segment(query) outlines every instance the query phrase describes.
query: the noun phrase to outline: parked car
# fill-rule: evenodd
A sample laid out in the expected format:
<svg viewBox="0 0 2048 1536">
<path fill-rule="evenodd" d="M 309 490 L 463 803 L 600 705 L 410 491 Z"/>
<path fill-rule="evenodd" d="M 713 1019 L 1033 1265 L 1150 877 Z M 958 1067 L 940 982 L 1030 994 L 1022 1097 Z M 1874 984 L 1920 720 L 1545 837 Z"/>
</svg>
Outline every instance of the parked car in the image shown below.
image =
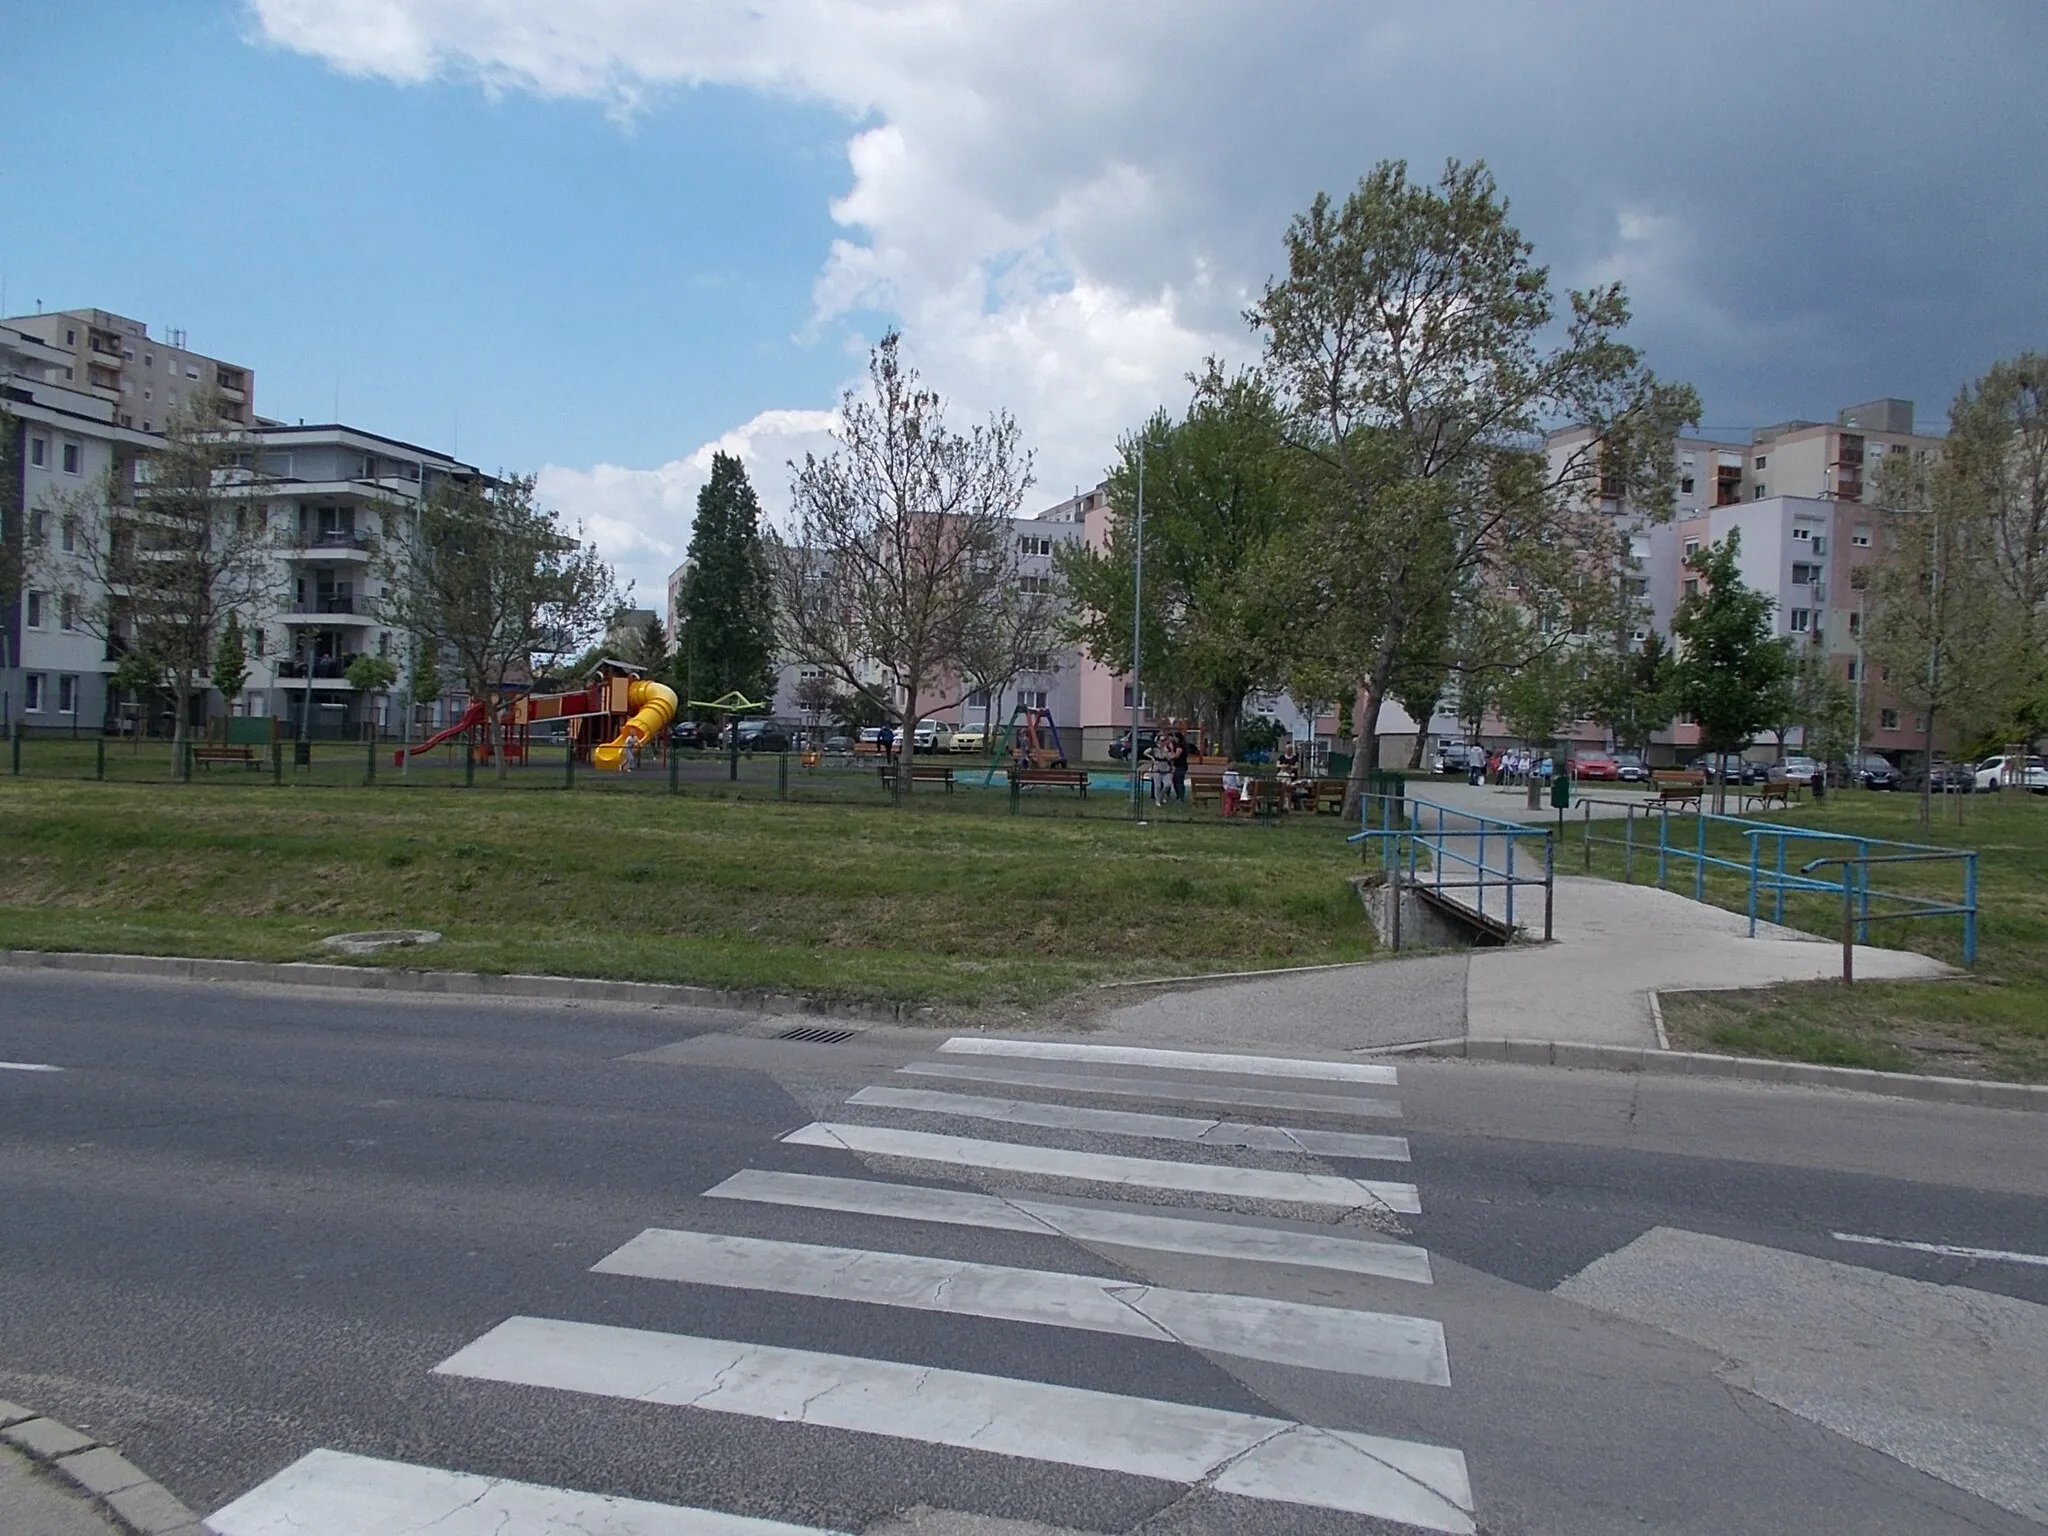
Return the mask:
<svg viewBox="0 0 2048 1536">
<path fill-rule="evenodd" d="M 953 726 L 927 717 L 918 722 L 912 736 L 914 751 L 923 753 L 948 752 L 952 750 L 953 738 Z"/>
<path fill-rule="evenodd" d="M 783 753 L 790 750 L 790 736 L 787 728 L 781 722 L 761 719 L 743 719 L 730 728 L 737 733 L 739 748 L 745 752 Z M 730 745 L 730 735 L 725 744 Z"/>
<path fill-rule="evenodd" d="M 1793 755 L 1769 766 L 1768 777 L 1775 782 L 1788 782 L 1793 784 L 1810 786 L 1817 775 L 1823 772 L 1822 765 L 1810 756 Z"/>
<path fill-rule="evenodd" d="M 1932 764 L 1928 786 L 1933 793 L 1973 793 L 1977 787 L 1974 766 L 1938 759 Z M 1921 775 L 1916 773 L 1911 778 L 1908 787 L 1916 791 L 1921 788 Z"/>
<path fill-rule="evenodd" d="M 1620 753 L 1615 755 L 1616 779 L 1621 782 L 1645 782 L 1649 780 L 1651 770 L 1643 757 L 1634 753 Z"/>
<path fill-rule="evenodd" d="M 957 753 L 978 753 L 987 750 L 987 732 L 982 726 L 963 726 L 952 732 L 952 750 Z"/>
<path fill-rule="evenodd" d="M 1580 753 L 1570 761 L 1570 771 L 1573 778 L 1582 781 L 1619 781 L 1619 762 L 1611 755 L 1599 752 Z"/>
<path fill-rule="evenodd" d="M 715 733 L 695 720 L 685 720 L 676 723 L 670 730 L 670 741 L 673 748 L 702 749 L 715 745 Z"/>
<path fill-rule="evenodd" d="M 2018 757 L 2000 754 L 1976 764 L 1973 777 L 1976 788 L 1986 790 L 1997 790 L 2007 786 L 2024 788 L 2037 793 L 2048 793 L 2048 762 L 2037 756 Z"/>
<path fill-rule="evenodd" d="M 1901 780 L 1897 770 L 1888 760 L 1876 753 L 1865 753 L 1860 758 L 1852 757 L 1845 762 L 1845 782 L 1851 785 L 1859 785 L 1865 789 L 1893 791 L 1899 789 Z"/>
<path fill-rule="evenodd" d="M 1468 770 L 1472 754 L 1476 749 L 1461 741 L 1447 741 L 1440 744 L 1433 758 L 1433 771 L 1440 774 L 1463 774 Z"/>
<path fill-rule="evenodd" d="M 1720 757 L 1718 772 L 1715 755 L 1703 754 L 1686 764 L 1688 770 L 1708 775 L 1710 782 L 1718 777 L 1727 784 L 1751 785 L 1763 782 L 1767 773 L 1766 765 L 1754 762 L 1735 754 L 1724 754 Z"/>
<path fill-rule="evenodd" d="M 837 756 L 849 756 L 853 753 L 854 739 L 844 734 L 836 734 L 825 738 L 822 744 L 822 750 L 826 755 Z"/>
<path fill-rule="evenodd" d="M 1122 760 L 1128 759 L 1130 755 L 1130 733 L 1127 729 L 1107 748 L 1111 759 Z M 1138 734 L 1139 751 L 1141 758 L 1152 750 L 1157 740 L 1157 730 L 1149 728 L 1141 728 Z"/>
</svg>

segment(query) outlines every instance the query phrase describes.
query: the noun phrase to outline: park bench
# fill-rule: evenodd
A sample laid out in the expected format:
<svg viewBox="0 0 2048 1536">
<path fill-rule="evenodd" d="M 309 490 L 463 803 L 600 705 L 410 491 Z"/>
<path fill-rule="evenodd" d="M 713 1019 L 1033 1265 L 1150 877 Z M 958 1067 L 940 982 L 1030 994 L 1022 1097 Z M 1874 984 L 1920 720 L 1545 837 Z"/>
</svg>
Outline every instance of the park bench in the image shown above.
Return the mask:
<svg viewBox="0 0 2048 1536">
<path fill-rule="evenodd" d="M 1089 775 L 1086 770 L 1062 768 L 1011 768 L 1009 772 L 1009 782 L 1014 790 L 1030 787 L 1063 788 L 1076 790 L 1083 798 L 1089 793 Z"/>
<path fill-rule="evenodd" d="M 193 746 L 193 761 L 199 765 L 209 767 L 216 763 L 237 764 L 253 769 L 260 766 L 255 750 L 251 746 L 240 744 L 200 743 Z"/>
<path fill-rule="evenodd" d="M 1185 776 L 1189 805 L 1200 805 L 1204 799 L 1220 800 L 1222 792 L 1222 777 L 1227 765 L 1199 764 L 1191 763 Z"/>
<path fill-rule="evenodd" d="M 910 778 L 915 783 L 926 782 L 943 784 L 949 793 L 953 790 L 955 779 L 954 770 L 948 765 L 913 762 L 910 767 Z M 885 786 L 893 784 L 896 780 L 898 769 L 891 765 L 877 765 L 878 777 Z"/>
<path fill-rule="evenodd" d="M 1787 808 L 1799 798 L 1799 786 L 1787 780 L 1775 780 L 1740 790 L 1740 804 L 1743 809 L 1766 808 L 1773 804 Z"/>
<path fill-rule="evenodd" d="M 1305 808 L 1312 812 L 1328 812 L 1341 815 L 1347 784 L 1347 779 L 1324 777 L 1309 780 Z"/>
<path fill-rule="evenodd" d="M 1654 771 L 1651 776 L 1652 791 L 1660 804 L 1677 804 L 1681 806 L 1689 803 L 1698 811 L 1706 779 L 1706 774 L 1687 771 Z"/>
</svg>

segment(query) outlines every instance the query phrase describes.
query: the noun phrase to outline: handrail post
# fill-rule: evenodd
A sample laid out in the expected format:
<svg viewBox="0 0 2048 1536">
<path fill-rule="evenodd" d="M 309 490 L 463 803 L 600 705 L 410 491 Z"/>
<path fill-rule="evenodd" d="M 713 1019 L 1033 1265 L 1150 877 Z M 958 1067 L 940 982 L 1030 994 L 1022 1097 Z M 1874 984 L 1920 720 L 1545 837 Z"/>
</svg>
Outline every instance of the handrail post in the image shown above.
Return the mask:
<svg viewBox="0 0 2048 1536">
<path fill-rule="evenodd" d="M 1851 883 L 1851 864 L 1845 860 L 1842 867 L 1843 912 L 1842 919 L 1842 982 L 1845 987 L 1853 984 L 1853 970 L 1854 928 Z"/>
<path fill-rule="evenodd" d="M 1590 802 L 1582 802 L 1582 835 L 1583 867 L 1584 871 L 1590 873 L 1592 858 L 1592 844 L 1590 827 L 1591 813 Z"/>
<path fill-rule="evenodd" d="M 1857 942 L 1868 943 L 1869 895 L 1867 864 L 1870 850 L 1869 839 L 1859 840 L 1858 853 L 1860 862 L 1858 884 L 1859 888 Z"/>
<path fill-rule="evenodd" d="M 1698 814 L 1698 831 L 1695 856 L 1695 900 L 1703 903 L 1706 878 L 1706 850 L 1708 817 L 1702 804 Z"/>
<path fill-rule="evenodd" d="M 1554 889 L 1554 848 L 1546 833 L 1545 854 L 1544 902 L 1544 942 L 1551 942 L 1553 937 Z"/>
<path fill-rule="evenodd" d="M 1756 934 L 1757 916 L 1757 888 L 1759 876 L 1760 835 L 1752 829 L 1746 835 L 1750 845 L 1749 889 L 1747 897 L 1748 937 L 1754 938 Z"/>
<path fill-rule="evenodd" d="M 1478 825 L 1477 858 L 1475 877 L 1478 915 L 1483 919 L 1485 915 L 1486 839 L 1486 823 L 1482 820 Z"/>
<path fill-rule="evenodd" d="M 1505 928 L 1511 937 L 1514 930 L 1515 877 L 1515 857 L 1517 837 L 1511 832 L 1506 835 L 1507 849 L 1505 880 Z"/>
<path fill-rule="evenodd" d="M 1775 892 L 1773 921 L 1782 925 L 1784 913 L 1786 852 L 1788 840 L 1784 833 L 1780 832 L 1777 836 L 1777 883 Z"/>
<path fill-rule="evenodd" d="M 1670 817 L 1669 806 L 1661 806 L 1658 857 L 1658 885 L 1660 889 L 1666 888 L 1668 871 L 1668 836 Z"/>
<path fill-rule="evenodd" d="M 1966 965 L 1973 966 L 1975 961 L 1977 932 L 1977 854 L 1973 850 L 1965 855 L 1965 890 L 1964 959 Z"/>
</svg>

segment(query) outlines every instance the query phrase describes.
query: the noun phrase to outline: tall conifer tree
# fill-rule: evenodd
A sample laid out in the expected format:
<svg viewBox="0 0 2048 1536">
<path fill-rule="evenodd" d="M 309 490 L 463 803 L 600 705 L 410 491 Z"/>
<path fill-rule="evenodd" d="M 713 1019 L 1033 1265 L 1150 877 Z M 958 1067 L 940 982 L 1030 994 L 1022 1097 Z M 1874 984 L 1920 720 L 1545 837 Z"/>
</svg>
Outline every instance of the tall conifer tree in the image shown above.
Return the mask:
<svg viewBox="0 0 2048 1536">
<path fill-rule="evenodd" d="M 699 494 L 682 593 L 675 670 L 687 698 L 713 699 L 735 689 L 753 699 L 768 700 L 774 686 L 775 645 L 769 567 L 759 530 L 760 504 L 739 458 L 718 452 L 713 459 L 710 478 Z"/>
</svg>

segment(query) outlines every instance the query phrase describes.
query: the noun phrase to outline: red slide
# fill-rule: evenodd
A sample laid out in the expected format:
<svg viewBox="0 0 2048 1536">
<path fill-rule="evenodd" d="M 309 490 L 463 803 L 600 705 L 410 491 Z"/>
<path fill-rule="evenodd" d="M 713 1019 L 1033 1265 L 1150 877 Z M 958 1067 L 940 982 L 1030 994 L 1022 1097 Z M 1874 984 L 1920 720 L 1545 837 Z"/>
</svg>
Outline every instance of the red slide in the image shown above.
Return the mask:
<svg viewBox="0 0 2048 1536">
<path fill-rule="evenodd" d="M 487 717 L 484 704 L 480 701 L 473 701 L 465 712 L 456 722 L 417 745 L 409 749 L 412 755 L 421 755 L 468 730 L 484 723 Z M 403 767 L 409 750 L 402 747 L 394 752 L 394 766 Z"/>
</svg>

